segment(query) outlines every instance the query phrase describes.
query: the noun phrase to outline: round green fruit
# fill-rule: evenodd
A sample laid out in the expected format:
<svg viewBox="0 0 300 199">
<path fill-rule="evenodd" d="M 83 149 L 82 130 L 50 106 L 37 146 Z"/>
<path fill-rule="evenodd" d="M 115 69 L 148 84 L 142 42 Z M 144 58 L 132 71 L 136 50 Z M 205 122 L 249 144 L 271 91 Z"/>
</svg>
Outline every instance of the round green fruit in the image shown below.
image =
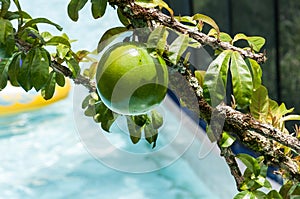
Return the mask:
<svg viewBox="0 0 300 199">
<path fill-rule="evenodd" d="M 97 89 L 102 102 L 110 109 L 117 113 L 125 115 L 136 115 L 145 113 L 152 109 L 156 106 L 160 104 L 166 95 L 168 86 L 168 72 L 166 64 L 162 58 L 158 55 L 154 57 L 149 54 L 145 45 L 134 42 L 124 42 L 115 44 L 106 50 L 99 62 L 96 75 L 97 83 Z"/>
</svg>

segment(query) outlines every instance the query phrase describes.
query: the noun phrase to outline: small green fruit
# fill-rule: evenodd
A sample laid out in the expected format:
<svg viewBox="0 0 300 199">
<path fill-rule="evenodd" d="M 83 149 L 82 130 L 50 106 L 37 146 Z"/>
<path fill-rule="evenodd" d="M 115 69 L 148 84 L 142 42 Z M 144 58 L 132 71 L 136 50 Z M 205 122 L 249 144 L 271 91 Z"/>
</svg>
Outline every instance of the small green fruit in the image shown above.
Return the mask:
<svg viewBox="0 0 300 199">
<path fill-rule="evenodd" d="M 153 57 L 147 50 L 145 45 L 133 42 L 116 43 L 106 51 L 99 62 L 96 75 L 98 92 L 101 99 L 106 106 L 115 112 L 125 115 L 136 115 L 145 113 L 152 109 L 156 106 L 160 104 L 166 95 L 168 86 L 168 72 L 166 64 L 160 56 Z"/>
</svg>

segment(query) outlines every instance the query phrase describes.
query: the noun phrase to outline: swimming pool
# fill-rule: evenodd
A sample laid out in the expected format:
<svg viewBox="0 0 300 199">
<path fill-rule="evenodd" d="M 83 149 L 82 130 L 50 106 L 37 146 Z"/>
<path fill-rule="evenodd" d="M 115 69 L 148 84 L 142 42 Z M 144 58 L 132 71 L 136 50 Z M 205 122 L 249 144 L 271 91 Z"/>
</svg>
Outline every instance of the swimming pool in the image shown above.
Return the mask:
<svg viewBox="0 0 300 199">
<path fill-rule="evenodd" d="M 83 198 L 120 199 L 145 199 L 164 198 L 168 199 L 187 198 L 192 199 L 207 198 L 212 199 L 223 198 L 221 199 L 232 198 L 235 192 L 234 183 L 224 162 L 214 150 L 199 159 L 199 151 L 207 153 L 200 142 L 195 139 L 183 156 L 163 168 L 150 172 L 143 172 L 137 173 L 117 171 L 105 162 L 101 162 L 87 146 L 86 142 L 78 132 L 78 127 L 75 123 L 73 111 L 73 93 L 67 99 L 39 110 L 0 118 L 0 192 L 0 199 L 50 199 L 68 198 L 79 199 Z M 139 149 L 140 146 L 131 145 L 128 139 L 127 150 L 132 150 L 129 148 Z M 157 156 L 148 161 L 159 162 L 165 158 Z M 162 140 L 159 144 L 163 145 L 163 135 Z M 113 134 L 107 134 L 108 138 Z M 142 166 L 146 162 L 140 162 Z M 89 130 L 94 131 L 92 126 Z"/>
<path fill-rule="evenodd" d="M 152 156 L 151 146 L 142 144 L 132 145 L 124 132 L 108 134 L 100 132 L 99 128 L 87 118 L 82 115 L 82 110 L 76 109 L 80 100 L 71 93 L 67 99 L 41 109 L 34 111 L 0 118 L 0 199 L 57 199 L 64 198 L 80 199 L 84 198 L 93 199 L 152 199 L 156 198 L 173 199 L 222 199 L 232 198 L 236 193 L 234 181 L 225 162 L 219 157 L 219 153 L 216 149 L 199 130 L 196 135 L 189 129 L 199 127 L 182 114 L 180 119 L 166 108 L 165 113 L 168 120 L 164 126 L 155 151 L 162 152 Z M 88 8 L 84 8 L 80 15 L 79 21 L 75 24 L 68 19 L 66 12 L 67 3 L 60 0 L 46 1 L 33 0 L 28 3 L 22 2 L 24 10 L 28 11 L 35 17 L 48 17 L 64 27 L 64 31 L 68 33 L 71 39 L 80 39 L 72 45 L 77 49 L 91 49 L 95 48 L 100 37 L 114 22 L 118 24 L 117 20 L 111 9 L 106 14 L 104 18 L 99 21 L 92 20 Z M 181 148 L 182 144 L 179 140 L 167 150 L 163 150 L 175 138 L 172 132 L 182 133 L 182 137 L 193 136 Z M 127 156 L 122 156 L 118 158 L 111 158 L 110 154 L 119 155 L 113 151 L 126 151 L 129 154 L 139 154 L 139 159 L 135 159 L 128 162 Z M 110 151 L 103 145 L 103 140 L 109 141 L 115 148 Z M 55 30 L 42 25 L 43 29 L 51 31 Z M 116 131 L 122 127 L 122 121 L 120 121 L 119 126 L 115 127 Z M 49 12 L 49 7 L 55 5 L 55 9 Z M 173 125 L 179 122 L 181 130 L 176 129 L 179 125 Z M 122 161 L 127 163 L 122 165 Z"/>
</svg>

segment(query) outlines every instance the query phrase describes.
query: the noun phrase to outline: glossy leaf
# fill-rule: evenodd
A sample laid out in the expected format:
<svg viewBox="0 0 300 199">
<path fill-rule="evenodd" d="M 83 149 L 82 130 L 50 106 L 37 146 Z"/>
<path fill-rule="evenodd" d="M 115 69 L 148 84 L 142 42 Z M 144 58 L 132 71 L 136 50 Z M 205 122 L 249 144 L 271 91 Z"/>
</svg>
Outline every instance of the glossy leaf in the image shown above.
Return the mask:
<svg viewBox="0 0 300 199">
<path fill-rule="evenodd" d="M 65 79 L 64 75 L 58 72 L 56 72 L 55 79 L 56 79 L 56 83 L 60 86 L 63 87 L 65 84 Z"/>
<path fill-rule="evenodd" d="M 227 72 L 228 74 L 229 63 L 232 52 L 233 51 L 225 50 L 210 64 L 208 68 L 204 77 L 204 81 L 203 92 L 205 98 L 206 98 L 207 102 L 214 106 L 218 105 L 221 101 L 223 101 L 226 94 Z"/>
<path fill-rule="evenodd" d="M 25 23 L 24 26 L 21 27 L 20 32 L 24 30 L 24 29 L 29 27 L 33 27 L 37 24 L 39 23 L 43 23 L 52 25 L 57 28 L 57 29 L 61 31 L 63 28 L 59 25 L 45 18 L 34 18 L 36 19 L 32 19 Z"/>
<path fill-rule="evenodd" d="M 97 51 L 99 53 L 113 41 L 119 34 L 124 32 L 128 30 L 127 28 L 123 27 L 114 27 L 116 28 L 112 28 L 106 31 L 101 38 L 98 44 Z"/>
<path fill-rule="evenodd" d="M 225 132 L 222 134 L 221 145 L 221 147 L 225 148 L 229 147 L 235 142 L 236 138 Z"/>
<path fill-rule="evenodd" d="M 288 115 L 283 117 L 280 119 L 280 123 L 281 122 L 291 121 L 300 120 L 300 115 Z"/>
<path fill-rule="evenodd" d="M 65 38 L 61 36 L 55 36 L 53 37 L 47 41 L 46 40 L 46 45 L 50 45 L 57 46 L 58 44 L 62 44 L 70 48 L 71 46 L 70 42 Z"/>
<path fill-rule="evenodd" d="M 92 16 L 93 14 L 94 19 L 101 18 L 105 13 L 108 1 L 109 0 L 91 0 L 92 6 L 91 5 L 92 12 Z"/>
<path fill-rule="evenodd" d="M 267 195 L 267 199 L 283 199 L 283 198 L 280 194 L 280 193 L 275 190 L 270 191 Z"/>
<path fill-rule="evenodd" d="M 72 71 L 73 77 L 77 77 L 77 76 L 80 72 L 80 68 L 79 63 L 73 58 L 69 58 L 71 59 L 67 60 L 67 64 L 70 70 Z"/>
<path fill-rule="evenodd" d="M 32 19 L 32 18 L 27 12 L 23 11 L 18 11 L 12 12 L 8 11 L 5 16 L 4 18 L 10 20 L 10 21 L 13 20 L 22 18 L 25 19 Z"/>
<path fill-rule="evenodd" d="M 158 130 L 154 128 L 152 123 L 148 123 L 150 124 L 146 124 L 144 128 L 145 137 L 147 142 L 150 144 L 154 143 L 153 144 L 152 148 L 155 148 L 157 139 L 158 137 Z"/>
<path fill-rule="evenodd" d="M 0 57 L 0 91 L 6 87 L 8 79 L 8 75 L 7 73 L 9 62 L 8 64 L 9 60 L 8 62 L 3 60 Z"/>
<path fill-rule="evenodd" d="M 48 58 L 47 54 L 38 48 L 36 48 L 32 50 L 34 54 L 32 60 L 30 70 L 30 79 L 32 86 L 36 89 L 34 90 L 38 91 L 46 84 L 48 79 L 49 79 L 49 70 L 50 62 L 48 59 Z"/>
<path fill-rule="evenodd" d="M 246 62 L 251 70 L 253 83 L 253 89 L 256 89 L 260 87 L 262 82 L 262 71 L 261 67 L 255 60 L 251 59 L 246 59 Z"/>
<path fill-rule="evenodd" d="M 166 27 L 164 26 L 160 26 L 156 28 L 150 33 L 150 34 L 147 41 L 147 48 L 156 50 L 158 53 L 158 54 L 162 55 L 164 53 L 166 44 L 167 44 L 167 40 L 169 33 L 166 29 Z"/>
<path fill-rule="evenodd" d="M 79 16 L 78 12 L 84 7 L 88 0 L 71 0 L 69 4 L 68 5 L 67 12 L 68 10 L 68 15 L 73 21 L 77 21 L 79 17 Z"/>
<path fill-rule="evenodd" d="M 19 84 L 25 91 L 29 91 L 33 86 L 31 83 L 31 67 L 32 67 L 35 54 L 35 49 L 31 49 L 26 55 L 26 57 L 21 61 L 19 73 L 18 72 L 17 79 Z"/>
<path fill-rule="evenodd" d="M 204 81 L 204 79 L 206 71 L 198 70 L 197 69 L 194 73 L 196 78 L 197 78 L 198 82 L 201 87 L 203 87 Z"/>
<path fill-rule="evenodd" d="M 190 16 L 176 16 L 175 19 L 182 23 L 186 23 L 191 24 L 194 26 L 198 25 L 197 24 L 196 20 L 194 20 L 194 18 Z"/>
<path fill-rule="evenodd" d="M 268 90 L 263 86 L 258 87 L 253 93 L 251 100 L 250 107 L 250 112 L 252 116 L 260 121 L 266 121 L 268 115 L 269 109 L 269 103 Z"/>
<path fill-rule="evenodd" d="M 158 111 L 154 110 L 152 110 L 151 113 L 151 118 L 152 124 L 154 129 L 159 129 L 163 124 L 163 117 Z"/>
<path fill-rule="evenodd" d="M 210 25 L 212 27 L 216 30 L 219 35 L 220 31 L 218 26 L 214 20 L 208 16 L 203 14 L 195 14 L 193 17 L 194 20 L 202 21 L 203 22 Z"/>
<path fill-rule="evenodd" d="M 253 157 L 247 154 L 238 154 L 236 157 L 241 160 L 250 171 L 256 175 L 254 176 L 258 176 L 260 173 L 260 166 L 257 160 Z"/>
<path fill-rule="evenodd" d="M 53 71 L 52 71 L 49 76 L 48 80 L 44 88 L 43 88 L 41 93 L 44 99 L 47 100 L 51 99 L 53 96 L 55 91 L 56 79 L 55 80 L 56 73 Z"/>
<path fill-rule="evenodd" d="M 237 52 L 233 52 L 231 56 L 231 60 L 230 69 L 232 76 L 233 92 L 237 105 L 243 108 L 248 105 L 249 105 L 253 90 L 252 76 L 250 71 L 247 65 L 241 55 Z"/>
<path fill-rule="evenodd" d="M 126 27 L 129 25 L 130 25 L 130 20 L 125 16 L 124 15 L 122 12 L 121 8 L 119 6 L 117 9 L 117 14 L 119 19 L 122 24 Z"/>
<path fill-rule="evenodd" d="M 241 33 L 240 33 L 236 35 L 235 36 L 232 42 L 233 43 L 239 40 L 245 40 L 247 41 L 249 45 L 254 51 L 259 52 L 262 47 L 263 47 L 265 43 L 265 39 L 263 37 L 253 36 L 246 36 L 245 34 Z"/>
<path fill-rule="evenodd" d="M 133 144 L 135 144 L 139 142 L 141 138 L 142 131 L 142 127 L 138 125 L 136 125 L 132 117 L 130 116 L 126 116 L 127 122 L 127 126 L 130 134 L 130 138 Z"/>
<path fill-rule="evenodd" d="M 13 26 L 11 22 L 5 19 L 1 19 L 0 17 L 0 58 L 8 57 L 12 57 L 11 56 L 15 48 L 15 43 Z"/>
<path fill-rule="evenodd" d="M 10 83 L 14 86 L 19 86 L 18 80 L 17 79 L 19 71 L 21 65 L 22 55 L 24 58 L 24 54 L 23 56 L 22 53 L 19 52 L 14 55 L 12 60 L 9 66 L 8 67 L 8 74 Z"/>
<path fill-rule="evenodd" d="M 172 43 L 169 47 L 169 48 L 168 52 L 170 53 L 169 58 L 170 62 L 174 64 L 175 65 L 177 64 L 181 57 L 183 57 L 183 54 L 186 50 L 188 48 L 189 38 L 187 35 L 180 34 Z"/>
<path fill-rule="evenodd" d="M 0 17 L 4 17 L 8 11 L 8 10 L 10 6 L 10 0 L 0 0 L 1 9 L 0 10 Z"/>
</svg>

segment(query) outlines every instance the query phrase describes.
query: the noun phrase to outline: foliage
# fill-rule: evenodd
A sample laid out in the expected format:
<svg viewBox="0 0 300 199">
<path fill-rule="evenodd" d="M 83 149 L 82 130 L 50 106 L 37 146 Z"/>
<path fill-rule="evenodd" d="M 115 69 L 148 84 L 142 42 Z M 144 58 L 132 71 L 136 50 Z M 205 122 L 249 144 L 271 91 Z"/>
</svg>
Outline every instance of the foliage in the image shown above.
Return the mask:
<svg viewBox="0 0 300 199">
<path fill-rule="evenodd" d="M 120 3 L 117 9 L 119 20 L 127 27 L 116 27 L 106 31 L 100 40 L 97 49 L 98 53 L 102 51 L 109 45 L 123 32 L 130 30 L 132 34 L 124 39 L 128 41 L 136 41 L 143 42 L 148 48 L 151 55 L 161 55 L 171 69 L 189 77 L 189 83 L 199 98 L 203 97 L 213 107 L 219 106 L 231 93 L 225 93 L 228 83 L 232 85 L 232 107 L 250 115 L 259 122 L 268 123 L 286 134 L 290 134 L 285 126 L 286 122 L 292 120 L 300 120 L 300 116 L 291 114 L 294 109 L 287 109 L 284 103 L 280 104 L 269 98 L 267 89 L 262 83 L 262 71 L 258 61 L 244 56 L 234 48 L 237 41 L 244 40 L 246 44 L 240 49 L 253 54 L 260 52 L 265 43 L 265 39 L 258 36 L 248 36 L 242 33 L 237 34 L 233 37 L 226 33 L 221 31 L 216 22 L 210 17 L 200 13 L 190 16 L 175 16 L 171 8 L 163 0 L 140 0 L 135 3 L 146 9 L 151 8 L 167 10 L 172 19 L 182 23 L 192 31 L 205 34 L 210 38 L 215 38 L 217 42 L 232 46 L 232 48 L 224 49 L 218 46 L 214 48 L 215 57 L 208 67 L 207 71 L 189 70 L 189 57 L 188 48 L 196 48 L 203 45 L 186 34 L 181 34 L 158 23 L 151 23 L 154 28 L 144 19 L 131 17 L 130 7 Z M 0 0 L 0 91 L 5 88 L 8 82 L 14 86 L 20 86 L 26 91 L 33 89 L 40 92 L 45 99 L 50 99 L 55 91 L 55 85 L 64 86 L 66 77 L 76 80 L 80 77 L 91 82 L 96 72 L 97 61 L 89 57 L 91 52 L 84 50 L 74 52 L 71 45 L 72 41 L 66 34 L 55 36 L 48 32 L 39 32 L 38 24 L 46 23 L 62 31 L 62 27 L 46 18 L 32 18 L 29 14 L 22 10 L 18 0 L 11 1 L 18 7 L 17 11 L 10 11 L 11 0 Z M 236 199 L 245 198 L 292 198 L 300 193 L 299 180 L 287 180 L 280 191 L 272 190 L 269 182 L 266 178 L 268 166 L 263 156 L 256 158 L 243 154 L 235 156 L 242 161 L 247 168 L 242 176 L 243 181 L 239 188 L 241 192 L 235 196 Z M 150 113 L 134 116 L 125 116 L 132 143 L 138 143 L 143 135 L 154 148 L 159 134 L 159 129 L 163 124 L 163 119 L 159 112 L 151 111 Z M 93 118 L 105 131 L 109 132 L 111 126 L 120 115 L 107 108 L 101 100 L 95 89 L 91 89 L 90 93 L 84 100 L 82 104 L 86 116 Z M 90 5 L 93 18 L 97 19 L 103 16 L 108 3 L 115 7 L 118 1 L 106 0 L 92 0 Z M 77 21 L 79 17 L 79 11 L 87 4 L 88 0 L 70 0 L 67 10 L 68 14 L 73 21 Z M 291 149 L 277 142 L 272 142 L 276 148 L 281 151 L 300 166 L 299 154 Z M 228 148 L 238 139 L 229 132 L 223 132 L 219 144 L 221 149 Z M 91 66 L 82 72 L 80 68 L 80 63 L 85 61 L 91 62 Z M 54 46 L 56 50 L 52 52 L 46 49 L 50 46 Z M 143 26 L 144 32 L 132 28 Z M 270 189 L 268 193 L 261 192 L 261 188 Z M 300 129 L 296 127 L 296 133 L 299 137 Z M 18 22 L 16 28 L 12 22 L 16 20 Z M 282 172 L 283 178 L 290 178 Z M 172 40 L 170 35 L 174 36 L 175 32 L 176 38 Z"/>
</svg>

